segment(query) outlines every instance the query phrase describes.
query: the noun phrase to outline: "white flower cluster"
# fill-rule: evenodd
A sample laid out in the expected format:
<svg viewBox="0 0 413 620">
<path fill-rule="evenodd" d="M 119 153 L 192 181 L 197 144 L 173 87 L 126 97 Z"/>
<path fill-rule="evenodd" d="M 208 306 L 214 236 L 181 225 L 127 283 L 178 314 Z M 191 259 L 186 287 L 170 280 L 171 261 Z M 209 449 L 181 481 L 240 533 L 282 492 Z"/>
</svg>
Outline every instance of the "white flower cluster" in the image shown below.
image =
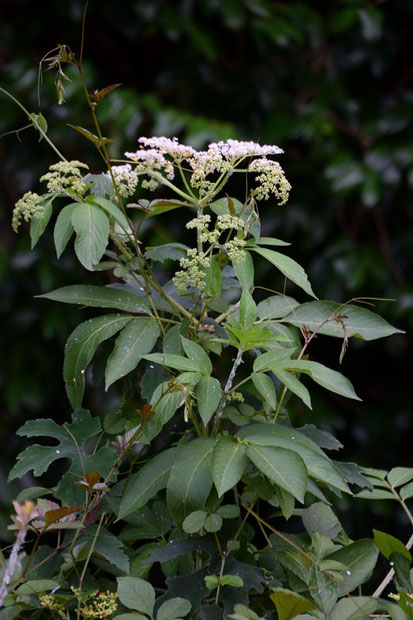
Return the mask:
<svg viewBox="0 0 413 620">
<path fill-rule="evenodd" d="M 40 178 L 40 182 L 47 182 L 47 188 L 50 193 L 59 193 L 69 188 L 78 194 L 82 194 L 86 187 L 86 185 L 82 180 L 82 173 L 80 168 L 88 169 L 88 165 L 76 160 L 66 162 L 68 161 L 62 161 L 50 166 L 49 172 L 44 175 Z"/>
<path fill-rule="evenodd" d="M 29 192 L 24 194 L 22 198 L 18 200 L 14 207 L 12 221 L 12 229 L 17 232 L 20 225 L 22 216 L 27 223 L 32 218 L 41 218 L 44 213 L 44 206 L 45 198 L 35 193 Z"/>
<path fill-rule="evenodd" d="M 273 145 L 261 145 L 252 141 L 241 141 L 230 139 L 225 142 L 221 141 L 217 143 L 213 143 L 209 145 L 208 150 L 215 155 L 224 157 L 226 159 L 231 160 L 248 157 L 257 156 L 263 157 L 264 156 L 274 154 L 282 154 L 284 151 L 277 146 Z"/>
<path fill-rule="evenodd" d="M 126 198 L 134 194 L 138 185 L 139 178 L 135 170 L 133 170 L 131 164 L 127 164 L 119 166 L 113 166 L 112 171 L 119 193 L 121 197 Z M 106 173 L 106 176 L 111 179 L 110 173 Z"/>
<path fill-rule="evenodd" d="M 252 161 L 247 170 L 257 173 L 256 180 L 260 183 L 254 191 L 255 198 L 258 200 L 268 200 L 271 194 L 274 194 L 278 201 L 278 205 L 284 205 L 288 199 L 291 186 L 284 174 L 283 170 L 278 162 L 271 161 L 265 157 Z"/>
<path fill-rule="evenodd" d="M 176 272 L 174 279 L 173 277 L 174 286 L 179 293 L 185 293 L 188 286 L 189 287 L 197 288 L 201 293 L 205 288 L 205 268 L 210 267 L 210 258 L 205 255 L 205 253 L 196 249 L 188 249 L 186 257 L 180 259 L 180 265 L 183 269 L 180 271 Z"/>
<path fill-rule="evenodd" d="M 142 137 L 138 140 L 141 148 L 135 152 L 126 152 L 125 156 L 135 162 L 138 173 L 144 173 L 151 176 L 151 171 L 163 172 L 170 181 L 174 179 L 174 165 L 180 166 L 184 161 L 192 172 L 189 182 L 192 188 L 198 192 L 200 199 L 208 198 L 221 189 L 221 184 L 225 182 L 234 169 L 240 165 L 243 160 L 254 157 L 260 159 L 255 159 L 248 169 L 260 173 L 257 179 L 260 184 L 256 189 L 257 199 L 262 199 L 274 194 L 279 198 L 280 204 L 284 204 L 288 197 L 289 185 L 279 164 L 267 159 L 267 155 L 278 155 L 284 151 L 275 145 L 263 145 L 250 141 L 240 141 L 231 139 L 209 144 L 208 149 L 204 151 L 196 151 L 191 146 L 180 144 L 176 138 L 171 139 L 164 137 Z M 150 189 L 154 189 L 160 181 L 159 174 L 156 179 L 152 176 L 151 180 L 142 184 Z M 211 177 L 218 174 L 218 179 Z"/>
</svg>

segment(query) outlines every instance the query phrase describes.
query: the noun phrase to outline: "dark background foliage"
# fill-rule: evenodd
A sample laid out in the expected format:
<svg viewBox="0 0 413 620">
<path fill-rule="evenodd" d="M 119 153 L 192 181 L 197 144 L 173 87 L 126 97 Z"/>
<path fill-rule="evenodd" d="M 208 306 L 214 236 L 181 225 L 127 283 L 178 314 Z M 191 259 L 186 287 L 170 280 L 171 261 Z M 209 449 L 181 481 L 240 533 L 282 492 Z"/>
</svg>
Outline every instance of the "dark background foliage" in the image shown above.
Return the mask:
<svg viewBox="0 0 413 620">
<path fill-rule="evenodd" d="M 332 2 L 253 0 L 125 0 L 119 3 L 90 1 L 86 25 L 85 68 L 90 90 L 123 82 L 97 109 L 106 135 L 112 137 L 111 156 L 118 157 L 126 150 L 135 150 L 138 135 L 174 135 L 200 149 L 211 141 L 230 137 L 278 144 L 286 151 L 281 162 L 293 187 L 289 204 L 282 208 L 269 204 L 263 207 L 264 232 L 293 242 L 289 254 L 305 266 L 318 296 L 342 302 L 361 295 L 398 300 L 377 303 L 377 310 L 406 333 L 375 343 L 352 342 L 341 369 L 351 379 L 363 403 L 317 393 L 313 414 L 296 406 L 294 423 L 314 422 L 333 431 L 345 445 L 344 458 L 371 467 L 413 466 L 409 335 L 412 329 L 413 289 L 408 280 L 413 260 L 412 195 L 413 173 L 413 73 L 409 44 L 413 37 L 413 1 L 336 0 Z M 4 516 L 17 489 L 2 483 L 22 444 L 14 433 L 26 418 L 49 416 L 62 421 L 70 414 L 61 375 L 64 342 L 71 331 L 87 313 L 32 297 L 62 285 L 84 282 L 84 275 L 69 252 L 58 264 L 47 233 L 32 253 L 27 233 L 16 236 L 9 227 L 14 202 L 28 189 L 36 190 L 37 179 L 56 158 L 48 146 L 29 129 L 18 136 L 6 136 L 0 141 L 1 171 L 1 214 L 0 259 L 2 331 L 1 340 L 1 426 L 0 485 Z M 0 82 L 31 111 L 40 111 L 37 99 L 37 69 L 41 57 L 61 42 L 79 52 L 83 1 L 40 3 L 6 0 L 0 8 Z M 78 79 L 69 66 L 65 105 L 58 107 L 52 72 L 43 74 L 40 109 L 49 122 L 49 134 L 68 159 L 82 159 L 96 172 L 100 165 L 92 145 L 66 126 L 68 122 L 93 129 Z M 395 524 L 390 505 L 374 505 L 367 514 L 363 500 L 350 504 L 343 501 L 341 507 L 351 535 L 368 535 L 372 526 L 397 534 L 404 521 Z M 26 118 L 12 102 L 1 95 L 0 133 L 26 125 Z M 114 410 L 119 402 L 116 390 L 103 397 L 100 386 L 89 389 L 88 403 L 95 415 Z M 338 369 L 339 342 L 318 338 L 312 350 L 313 357 Z M 180 229 L 166 216 L 145 234 L 150 241 L 174 239 Z M 261 271 L 261 285 L 273 285 L 270 272 Z M 103 283 L 106 276 L 98 273 L 90 278 Z"/>
</svg>

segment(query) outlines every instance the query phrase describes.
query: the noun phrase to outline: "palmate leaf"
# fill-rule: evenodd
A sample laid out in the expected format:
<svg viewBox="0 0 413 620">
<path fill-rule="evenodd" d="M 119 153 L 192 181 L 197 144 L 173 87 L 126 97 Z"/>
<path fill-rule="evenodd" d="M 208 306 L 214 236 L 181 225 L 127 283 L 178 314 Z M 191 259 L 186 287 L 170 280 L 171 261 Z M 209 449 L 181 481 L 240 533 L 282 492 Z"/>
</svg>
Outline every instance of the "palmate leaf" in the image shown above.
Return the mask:
<svg viewBox="0 0 413 620">
<path fill-rule="evenodd" d="M 345 305 L 327 301 L 318 301 L 316 302 L 309 302 L 296 307 L 293 311 L 283 318 L 283 321 L 299 327 L 305 327 L 312 332 L 341 338 L 354 336 L 366 340 L 372 340 L 398 333 L 405 333 L 393 327 L 378 315 L 364 308 L 349 304 Z"/>
<path fill-rule="evenodd" d="M 116 459 L 116 454 L 114 450 L 106 446 L 101 447 L 95 454 L 86 451 L 85 441 L 101 432 L 101 424 L 99 418 L 92 418 L 88 411 L 79 408 L 72 414 L 72 423 L 60 426 L 50 419 L 41 419 L 29 421 L 18 431 L 19 435 L 29 437 L 41 436 L 55 439 L 59 442 L 55 447 L 43 446 L 36 444 L 29 447 L 18 456 L 18 461 L 10 473 L 9 479 L 21 478 L 29 471 L 33 471 L 35 476 L 39 476 L 45 472 L 53 462 L 64 457 L 73 461 L 71 470 L 75 476 L 83 477 L 85 473 L 95 471 L 105 477 Z"/>
<path fill-rule="evenodd" d="M 92 358 L 98 346 L 128 324 L 132 320 L 131 316 L 106 315 L 89 320 L 81 324 L 73 331 L 68 340 L 65 348 L 64 367 L 63 373 L 66 384 L 66 390 L 71 404 L 75 408 L 80 406 L 83 398 L 85 383 L 85 370 Z"/>
</svg>

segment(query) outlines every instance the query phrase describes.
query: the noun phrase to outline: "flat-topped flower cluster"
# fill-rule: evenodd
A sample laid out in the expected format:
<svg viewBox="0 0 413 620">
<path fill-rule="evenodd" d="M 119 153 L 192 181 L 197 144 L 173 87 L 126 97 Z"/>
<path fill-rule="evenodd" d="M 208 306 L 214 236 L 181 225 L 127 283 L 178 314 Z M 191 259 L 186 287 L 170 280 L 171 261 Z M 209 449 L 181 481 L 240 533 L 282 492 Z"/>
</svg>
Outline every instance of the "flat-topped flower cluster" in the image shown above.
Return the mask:
<svg viewBox="0 0 413 620">
<path fill-rule="evenodd" d="M 134 152 L 126 152 L 125 157 L 133 162 L 133 167 L 129 164 L 112 167 L 116 180 L 121 182 L 121 195 L 125 197 L 135 192 L 141 174 L 150 177 L 141 183 L 144 188 L 154 190 L 161 183 L 171 184 L 178 170 L 191 197 L 207 202 L 220 191 L 234 171 L 255 173 L 258 184 L 251 190 L 256 200 L 269 199 L 273 194 L 280 205 L 286 204 L 291 187 L 284 175 L 283 170 L 278 162 L 271 160 L 266 156 L 282 154 L 283 150 L 275 145 L 263 145 L 250 141 L 240 141 L 231 139 L 209 144 L 206 151 L 196 151 L 193 147 L 179 143 L 177 138 L 155 137 L 148 138 L 142 137 L 138 139 L 141 148 Z M 244 167 L 242 165 L 245 160 L 249 160 Z"/>
</svg>

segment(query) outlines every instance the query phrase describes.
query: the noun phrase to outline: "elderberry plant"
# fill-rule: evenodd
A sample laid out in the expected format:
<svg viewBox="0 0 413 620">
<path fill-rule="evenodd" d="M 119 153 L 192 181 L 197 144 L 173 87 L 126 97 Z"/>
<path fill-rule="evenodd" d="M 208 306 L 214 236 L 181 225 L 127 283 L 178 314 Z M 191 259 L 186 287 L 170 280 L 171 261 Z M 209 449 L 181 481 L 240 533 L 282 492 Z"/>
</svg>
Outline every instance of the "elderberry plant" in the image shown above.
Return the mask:
<svg viewBox="0 0 413 620">
<path fill-rule="evenodd" d="M 178 618 L 253 620 L 327 619 L 354 620 L 379 612 L 400 620 L 412 617 L 411 539 L 406 545 L 387 533 L 375 531 L 373 539 L 351 540 L 331 507 L 344 494 L 372 500 L 384 498 L 398 502 L 413 524 L 408 502 L 413 496 L 413 468 L 395 467 L 389 473 L 335 460 L 326 453 L 343 447 L 335 437 L 309 423 L 297 428 L 294 424 L 294 403 L 297 398 L 311 411 L 311 381 L 340 396 L 359 400 L 348 378 L 312 358 L 311 345 L 316 335 L 342 339 L 342 358 L 352 337 L 368 341 L 400 331 L 359 303 L 318 300 L 303 268 L 284 252 L 288 242 L 261 235 L 259 202 L 286 203 L 291 188 L 276 157 L 283 153 L 278 146 L 231 140 L 211 144 L 203 152 L 165 137 L 138 138 L 139 148 L 120 161 L 111 161 L 97 118 L 96 106 L 114 87 L 88 93 L 80 62 L 66 46 L 59 46 L 57 55 L 47 60 L 61 72 L 61 62 L 71 62 L 79 71 L 97 133 L 74 127 L 95 145 L 108 167 L 99 174 L 89 174 L 86 163 L 62 159 L 41 177 L 40 194 L 28 192 L 16 203 L 12 228 L 29 221 L 33 248 L 51 222 L 58 259 L 74 237 L 74 252 L 86 271 L 107 271 L 111 276 L 106 287 L 79 283 L 39 296 L 44 299 L 103 309 L 104 313 L 80 323 L 66 342 L 63 376 L 73 413 L 71 422 L 60 425 L 51 419 L 30 420 L 19 431 L 19 436 L 48 438 L 47 444 L 30 444 L 19 456 L 9 478 L 18 480 L 30 472 L 40 478 L 56 460 L 65 459 L 68 469 L 54 489 L 35 486 L 24 489 L 14 503 L 16 540 L 2 567 L 1 618 L 100 618 L 173 620 Z M 86 371 L 104 341 L 114 342 L 105 369 L 105 390 L 115 384 L 122 397 L 119 409 L 104 418 L 83 408 L 84 391 L 92 381 Z M 193 246 L 177 242 L 150 247 L 145 241 L 145 227 L 158 216 L 166 226 L 179 209 L 185 215 Z M 373 594 L 368 583 L 380 551 L 393 567 Z M 255 265 L 263 261 L 271 264 L 271 279 L 264 288 L 256 284 Z M 246 181 L 243 199 L 229 196 L 235 175 Z M 48 129 L 38 116 L 25 112 L 44 138 Z M 379 597 L 390 581 L 397 591 L 392 602 Z M 299 301 L 301 293 L 313 299 Z M 59 97 L 63 87 L 58 73 Z"/>
</svg>

